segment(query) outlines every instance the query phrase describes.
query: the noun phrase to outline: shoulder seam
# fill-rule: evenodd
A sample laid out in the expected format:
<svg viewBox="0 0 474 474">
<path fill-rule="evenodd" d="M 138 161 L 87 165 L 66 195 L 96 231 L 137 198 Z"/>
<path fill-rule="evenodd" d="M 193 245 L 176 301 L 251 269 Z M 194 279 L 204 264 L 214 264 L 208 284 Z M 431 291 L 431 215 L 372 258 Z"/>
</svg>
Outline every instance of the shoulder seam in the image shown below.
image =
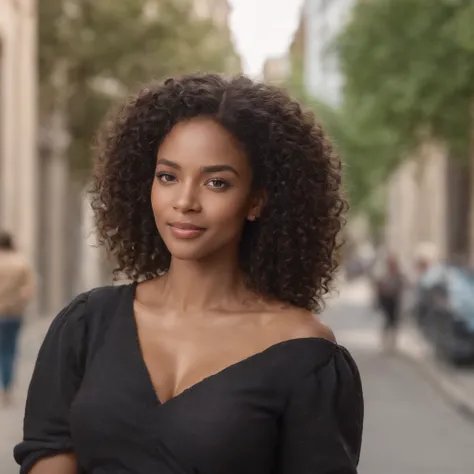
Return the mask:
<svg viewBox="0 0 474 474">
<path fill-rule="evenodd" d="M 331 352 L 327 359 L 320 364 L 315 367 L 313 367 L 306 372 L 300 377 L 296 380 L 294 384 L 289 388 L 286 398 L 284 409 L 286 409 L 291 398 L 293 394 L 298 388 L 298 384 L 299 382 L 312 374 L 316 373 L 325 368 L 333 361 L 337 351 L 339 350 L 339 346 L 331 341 L 327 339 L 321 338 L 331 345 Z"/>
</svg>

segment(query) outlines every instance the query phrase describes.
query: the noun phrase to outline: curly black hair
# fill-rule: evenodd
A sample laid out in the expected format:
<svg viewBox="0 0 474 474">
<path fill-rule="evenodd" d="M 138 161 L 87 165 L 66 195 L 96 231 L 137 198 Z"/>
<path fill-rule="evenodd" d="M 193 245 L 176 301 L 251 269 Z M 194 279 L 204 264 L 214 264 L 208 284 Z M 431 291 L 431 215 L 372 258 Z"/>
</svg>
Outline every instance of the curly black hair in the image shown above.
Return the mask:
<svg viewBox="0 0 474 474">
<path fill-rule="evenodd" d="M 323 297 L 329 290 L 337 265 L 336 253 L 337 239 L 343 225 L 347 206 L 341 187 L 341 162 L 312 113 L 305 111 L 280 88 L 251 80 L 245 76 L 226 78 L 212 74 L 196 75 L 168 79 L 162 83 L 150 85 L 129 101 L 111 119 L 106 121 L 97 143 L 94 172 L 92 205 L 95 212 L 99 240 L 118 262 L 117 271 L 136 281 L 165 274 L 169 268 L 171 256 L 156 228 L 150 197 L 158 148 L 173 126 L 181 121 L 199 116 L 209 117 L 219 123 L 241 142 L 250 159 L 253 170 L 255 188 L 266 190 L 266 204 L 258 221 L 246 223 L 240 247 L 241 265 L 249 287 L 259 293 L 293 305 L 315 311 L 322 310 Z"/>
</svg>

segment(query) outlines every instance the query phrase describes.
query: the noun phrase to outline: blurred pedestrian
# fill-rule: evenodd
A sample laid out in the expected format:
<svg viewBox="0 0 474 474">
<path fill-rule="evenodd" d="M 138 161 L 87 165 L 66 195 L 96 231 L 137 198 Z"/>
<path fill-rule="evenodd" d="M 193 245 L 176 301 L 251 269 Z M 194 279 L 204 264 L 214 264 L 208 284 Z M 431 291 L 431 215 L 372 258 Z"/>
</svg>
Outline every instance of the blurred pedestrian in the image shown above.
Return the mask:
<svg viewBox="0 0 474 474">
<path fill-rule="evenodd" d="M 439 262 L 439 257 L 436 245 L 431 242 L 426 241 L 420 243 L 415 247 L 414 256 L 414 283 L 417 283 L 420 277 L 424 274 L 434 265 Z"/>
<path fill-rule="evenodd" d="M 2 403 L 7 406 L 11 401 L 11 395 L 14 377 L 14 371 L 17 352 L 17 344 L 25 310 L 34 293 L 34 278 L 32 269 L 21 253 L 15 249 L 12 236 L 5 232 L 0 232 L 0 372 L 2 395 Z"/>
<path fill-rule="evenodd" d="M 414 255 L 413 276 L 411 280 L 411 312 L 418 326 L 426 330 L 425 324 L 429 314 L 430 300 L 433 295 L 430 288 L 427 288 L 424 282 L 426 276 L 439 262 L 439 254 L 435 244 L 429 241 L 425 241 L 418 244 L 415 248 Z"/>
<path fill-rule="evenodd" d="M 386 351 L 393 351 L 396 347 L 396 339 L 399 326 L 403 293 L 406 285 L 406 281 L 399 262 L 397 258 L 393 253 L 389 253 L 385 259 L 379 273 L 375 278 L 376 295 L 378 306 L 384 319 L 382 327 L 382 344 Z"/>
<path fill-rule="evenodd" d="M 117 259 L 118 269 L 134 283 L 96 289 L 76 297 L 57 317 L 44 340 L 31 383 L 26 409 L 24 439 L 15 449 L 15 458 L 29 474 L 75 474 L 80 470 L 88 474 L 127 472 L 171 474 L 202 473 L 250 474 L 277 471 L 281 474 L 312 473 L 356 473 L 361 443 L 363 415 L 362 389 L 357 366 L 348 351 L 336 343 L 333 333 L 313 314 L 319 311 L 334 275 L 337 236 L 342 226 L 346 204 L 341 191 L 341 164 L 319 124 L 282 90 L 243 77 L 225 78 L 215 75 L 192 75 L 149 86 L 123 108 L 118 118 L 107 122 L 104 140 L 99 142 L 93 203 L 101 239 Z"/>
</svg>

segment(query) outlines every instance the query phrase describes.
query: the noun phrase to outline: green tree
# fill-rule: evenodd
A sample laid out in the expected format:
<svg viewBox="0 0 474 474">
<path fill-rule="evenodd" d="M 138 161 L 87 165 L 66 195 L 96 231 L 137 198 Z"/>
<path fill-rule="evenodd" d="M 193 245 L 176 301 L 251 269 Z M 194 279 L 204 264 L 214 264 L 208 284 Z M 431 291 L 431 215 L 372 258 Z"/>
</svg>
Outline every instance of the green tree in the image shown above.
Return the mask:
<svg viewBox="0 0 474 474">
<path fill-rule="evenodd" d="M 357 3 L 350 21 L 336 44 L 346 81 L 345 92 L 345 112 L 356 125 L 359 134 L 367 144 L 367 158 L 385 175 L 423 141 L 428 138 L 435 138 L 445 142 L 453 153 L 465 158 L 469 153 L 469 144 L 474 132 L 474 15 L 474 3 L 469 0 L 374 0 Z"/>
<path fill-rule="evenodd" d="M 188 2 L 184 0 L 42 0 L 39 4 L 40 107 L 41 123 L 44 129 L 58 128 L 58 116 L 61 122 L 59 126 L 68 139 L 65 143 L 63 153 L 70 158 L 76 169 L 83 170 L 89 167 L 89 149 L 92 137 L 112 102 L 140 84 L 171 75 L 199 71 L 226 71 L 230 59 L 239 64 L 229 33 L 219 29 L 209 21 L 196 19 Z"/>
<path fill-rule="evenodd" d="M 415 155 L 423 142 L 434 139 L 446 145 L 451 156 L 461 158 L 471 169 L 471 188 L 474 189 L 474 1 L 470 0 L 371 0 L 357 3 L 350 20 L 335 45 L 345 79 L 344 117 L 352 126 L 353 141 L 348 142 L 349 149 L 346 154 L 359 199 L 366 200 L 376 186 L 395 169 L 401 161 Z M 474 190 L 471 194 L 471 253 L 474 258 Z"/>
</svg>

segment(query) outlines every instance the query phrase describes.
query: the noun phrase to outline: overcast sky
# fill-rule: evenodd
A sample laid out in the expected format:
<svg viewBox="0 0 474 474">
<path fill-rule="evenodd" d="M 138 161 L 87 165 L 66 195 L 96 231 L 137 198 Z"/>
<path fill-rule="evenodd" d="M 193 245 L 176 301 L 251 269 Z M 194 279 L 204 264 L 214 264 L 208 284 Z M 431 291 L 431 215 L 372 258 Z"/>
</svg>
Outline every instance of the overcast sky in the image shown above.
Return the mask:
<svg viewBox="0 0 474 474">
<path fill-rule="evenodd" d="M 297 27 L 301 8 L 305 0 L 230 0 L 233 10 L 231 18 L 231 26 L 237 48 L 243 59 L 244 72 L 251 75 L 261 73 L 263 64 L 267 57 L 284 54 L 292 39 L 293 34 Z"/>
</svg>

